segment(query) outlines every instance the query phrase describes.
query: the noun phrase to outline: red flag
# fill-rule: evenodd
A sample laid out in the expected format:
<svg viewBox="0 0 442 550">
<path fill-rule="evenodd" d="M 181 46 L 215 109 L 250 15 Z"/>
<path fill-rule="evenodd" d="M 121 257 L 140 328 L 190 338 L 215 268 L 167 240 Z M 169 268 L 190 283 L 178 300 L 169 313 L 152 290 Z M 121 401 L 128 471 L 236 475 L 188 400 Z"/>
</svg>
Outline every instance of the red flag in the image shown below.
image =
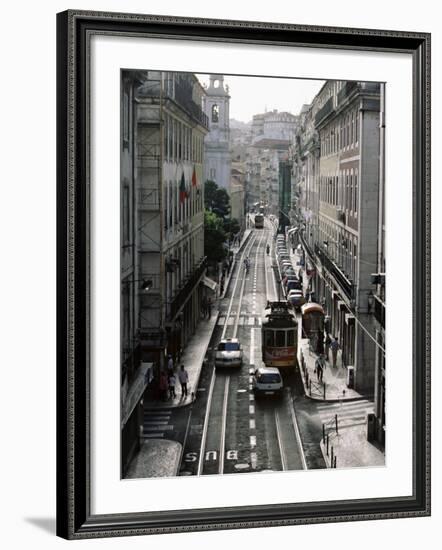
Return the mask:
<svg viewBox="0 0 442 550">
<path fill-rule="evenodd" d="M 195 165 L 193 168 L 192 181 L 192 185 L 193 187 L 197 186 L 197 178 L 195 169 Z"/>
<path fill-rule="evenodd" d="M 187 197 L 187 194 L 185 186 L 185 180 L 184 171 L 183 171 L 180 183 L 179 190 L 179 196 L 180 204 L 182 204 Z"/>
</svg>

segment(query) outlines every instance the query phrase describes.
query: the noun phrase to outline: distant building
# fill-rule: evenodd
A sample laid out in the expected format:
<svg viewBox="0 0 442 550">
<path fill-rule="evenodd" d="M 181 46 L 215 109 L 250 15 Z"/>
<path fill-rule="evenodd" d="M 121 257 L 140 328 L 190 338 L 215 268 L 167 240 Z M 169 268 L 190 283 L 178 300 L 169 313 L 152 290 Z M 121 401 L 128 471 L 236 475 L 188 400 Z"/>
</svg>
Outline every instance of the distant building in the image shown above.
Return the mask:
<svg viewBox="0 0 442 550">
<path fill-rule="evenodd" d="M 245 200 L 246 196 L 245 183 L 245 172 L 244 165 L 239 162 L 232 162 L 231 179 L 229 192 L 231 204 L 231 212 L 230 214 L 232 219 L 237 219 L 239 223 L 241 234 L 245 229 Z"/>
<path fill-rule="evenodd" d="M 267 214 L 273 214 L 278 217 L 283 216 L 285 226 L 289 221 L 288 212 L 281 213 L 280 194 L 280 162 L 289 162 L 288 151 L 298 126 L 298 117 L 290 113 L 274 110 L 253 116 L 251 131 L 251 142 L 247 149 L 246 156 L 247 194 L 248 208 L 252 209 L 263 205 Z"/>
<path fill-rule="evenodd" d="M 210 79 L 209 86 L 205 89 L 204 106 L 204 110 L 208 118 L 209 124 L 209 132 L 206 136 L 204 142 L 205 165 L 204 166 L 204 181 L 210 180 L 215 182 L 220 187 L 228 190 L 230 183 L 230 179 L 231 159 L 229 147 L 229 105 L 230 97 L 228 91 L 228 87 L 224 85 L 224 77 L 221 75 L 210 75 Z"/>
</svg>

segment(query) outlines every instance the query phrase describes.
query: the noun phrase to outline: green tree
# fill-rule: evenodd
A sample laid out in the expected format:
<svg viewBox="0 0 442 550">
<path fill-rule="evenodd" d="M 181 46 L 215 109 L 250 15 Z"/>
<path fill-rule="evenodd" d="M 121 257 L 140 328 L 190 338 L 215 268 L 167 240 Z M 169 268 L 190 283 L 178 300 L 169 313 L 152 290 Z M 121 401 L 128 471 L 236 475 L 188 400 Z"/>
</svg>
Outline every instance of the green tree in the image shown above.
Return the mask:
<svg viewBox="0 0 442 550">
<path fill-rule="evenodd" d="M 230 198 L 226 190 L 218 187 L 217 183 L 211 180 L 207 180 L 204 185 L 204 198 L 205 208 L 213 212 L 217 215 L 222 218 L 228 217 L 230 210 Z"/>
<path fill-rule="evenodd" d="M 228 218 L 224 220 L 223 227 L 229 241 L 232 241 L 235 235 L 239 233 L 240 229 L 240 225 L 238 220 L 235 218 Z"/>
<path fill-rule="evenodd" d="M 223 260 L 226 256 L 226 249 L 224 245 L 227 236 L 223 226 L 223 220 L 213 212 L 205 210 L 204 217 L 204 252 L 208 259 L 209 263 L 214 264 Z"/>
</svg>

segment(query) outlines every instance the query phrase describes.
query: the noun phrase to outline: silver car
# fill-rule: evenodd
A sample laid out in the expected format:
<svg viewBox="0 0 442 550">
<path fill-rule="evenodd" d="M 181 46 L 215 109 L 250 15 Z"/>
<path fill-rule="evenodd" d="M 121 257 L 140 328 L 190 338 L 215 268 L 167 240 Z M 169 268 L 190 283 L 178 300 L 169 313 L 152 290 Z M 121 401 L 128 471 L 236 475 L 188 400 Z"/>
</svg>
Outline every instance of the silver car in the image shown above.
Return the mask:
<svg viewBox="0 0 442 550">
<path fill-rule="evenodd" d="M 283 389 L 283 381 L 279 369 L 274 367 L 260 367 L 255 370 L 253 378 L 253 390 L 256 395 L 272 395 L 281 396 Z"/>
<path fill-rule="evenodd" d="M 215 366 L 218 367 L 241 367 L 243 359 L 243 351 L 240 344 L 239 340 L 236 338 L 228 338 L 220 341 L 216 350 L 215 357 Z"/>
</svg>

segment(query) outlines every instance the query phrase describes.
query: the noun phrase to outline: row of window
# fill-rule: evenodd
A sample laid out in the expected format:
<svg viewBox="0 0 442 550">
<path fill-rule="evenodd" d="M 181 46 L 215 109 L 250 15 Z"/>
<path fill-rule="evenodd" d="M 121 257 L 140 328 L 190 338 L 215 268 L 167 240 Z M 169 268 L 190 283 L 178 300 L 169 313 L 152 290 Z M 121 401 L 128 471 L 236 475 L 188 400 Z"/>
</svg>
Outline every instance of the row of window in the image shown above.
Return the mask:
<svg viewBox="0 0 442 550">
<path fill-rule="evenodd" d="M 198 213 L 203 211 L 203 188 L 200 182 L 194 186 L 191 181 L 185 183 L 185 191 L 180 190 L 181 185 L 180 181 L 166 181 L 163 190 L 163 198 L 165 213 L 164 222 L 166 230 L 167 229 L 177 224 L 181 224 L 185 223 L 193 216 Z"/>
<path fill-rule="evenodd" d="M 196 265 L 202 258 L 204 253 L 203 246 L 203 227 L 190 235 L 188 239 L 180 243 L 180 245 L 169 251 L 169 255 L 166 259 L 166 262 L 174 261 L 170 264 L 174 268 L 167 271 L 168 275 L 167 280 L 167 300 L 170 301 L 184 280 L 191 275 Z"/>
<path fill-rule="evenodd" d="M 356 280 L 356 269 L 357 247 L 358 240 L 356 236 L 338 227 L 334 224 L 324 219 L 320 218 L 319 223 L 319 238 L 320 244 L 324 247 L 328 254 L 337 264 L 350 279 Z"/>
<path fill-rule="evenodd" d="M 358 170 L 351 170 L 341 171 L 338 175 L 328 176 L 320 176 L 319 181 L 319 195 L 320 201 L 325 202 L 331 205 L 346 211 L 357 218 L 358 208 L 358 189 L 359 185 L 358 178 Z"/>
<path fill-rule="evenodd" d="M 204 137 L 201 133 L 194 130 L 174 117 L 166 113 L 164 120 L 164 132 L 165 154 L 166 160 L 170 162 L 175 161 L 188 161 L 198 163 L 203 163 L 204 147 Z"/>
<path fill-rule="evenodd" d="M 321 131 L 320 135 L 321 147 L 321 156 L 326 156 L 335 154 L 342 151 L 356 147 L 359 141 L 359 114 L 357 109 L 353 109 L 352 111 L 347 113 L 334 123 L 329 124 L 325 130 Z"/>
</svg>

